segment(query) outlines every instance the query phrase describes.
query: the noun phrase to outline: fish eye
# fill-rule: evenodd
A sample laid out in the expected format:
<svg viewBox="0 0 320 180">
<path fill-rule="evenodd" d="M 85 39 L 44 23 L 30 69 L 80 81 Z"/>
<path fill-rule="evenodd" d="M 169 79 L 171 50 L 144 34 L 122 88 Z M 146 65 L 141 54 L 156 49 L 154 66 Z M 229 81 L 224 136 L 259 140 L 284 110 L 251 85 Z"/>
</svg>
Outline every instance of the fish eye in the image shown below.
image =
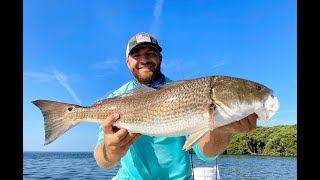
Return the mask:
<svg viewBox="0 0 320 180">
<path fill-rule="evenodd" d="M 68 110 L 68 111 L 72 111 L 73 109 L 73 107 L 69 107 Z"/>
<path fill-rule="evenodd" d="M 257 85 L 257 89 L 259 92 L 262 88 L 260 85 Z"/>
</svg>

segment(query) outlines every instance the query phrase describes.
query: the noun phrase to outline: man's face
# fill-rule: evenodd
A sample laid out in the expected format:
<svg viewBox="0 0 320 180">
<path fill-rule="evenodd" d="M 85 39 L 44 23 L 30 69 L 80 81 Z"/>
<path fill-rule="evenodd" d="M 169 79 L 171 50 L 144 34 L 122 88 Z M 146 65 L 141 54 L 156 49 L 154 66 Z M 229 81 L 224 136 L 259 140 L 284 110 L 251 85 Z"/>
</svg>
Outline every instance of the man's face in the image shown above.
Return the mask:
<svg viewBox="0 0 320 180">
<path fill-rule="evenodd" d="M 159 78 L 161 74 L 160 68 L 162 60 L 162 57 L 158 50 L 152 46 L 149 46 L 145 45 L 147 46 L 142 46 L 138 47 L 131 51 L 128 57 L 126 62 L 130 70 L 137 81 L 144 84 L 148 84 L 151 83 Z"/>
</svg>

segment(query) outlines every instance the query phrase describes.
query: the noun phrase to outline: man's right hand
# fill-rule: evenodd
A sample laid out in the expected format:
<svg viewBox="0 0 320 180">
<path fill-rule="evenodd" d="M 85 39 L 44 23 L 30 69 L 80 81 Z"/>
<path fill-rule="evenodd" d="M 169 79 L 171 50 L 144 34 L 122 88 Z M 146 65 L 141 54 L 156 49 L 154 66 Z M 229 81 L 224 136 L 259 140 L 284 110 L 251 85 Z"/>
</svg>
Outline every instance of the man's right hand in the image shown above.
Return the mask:
<svg viewBox="0 0 320 180">
<path fill-rule="evenodd" d="M 129 148 L 141 135 L 142 134 L 134 133 L 130 133 L 125 129 L 122 128 L 120 129 L 115 128 L 113 125 L 120 117 L 120 115 L 118 114 L 114 114 L 107 117 L 107 119 L 103 121 L 102 125 L 102 129 L 104 133 L 104 142 L 98 145 L 98 146 L 95 150 L 94 155 L 98 164 L 102 167 L 109 168 L 115 166 L 120 159 L 125 155 Z"/>
<path fill-rule="evenodd" d="M 107 156 L 110 161 L 114 161 L 118 162 L 126 153 L 131 145 L 142 135 L 140 134 L 134 133 L 130 133 L 125 129 L 121 128 L 121 129 L 114 128 L 113 125 L 120 117 L 120 114 L 114 114 L 110 116 L 105 120 L 104 120 L 102 124 L 102 128 L 104 133 L 104 137 L 105 151 Z"/>
</svg>

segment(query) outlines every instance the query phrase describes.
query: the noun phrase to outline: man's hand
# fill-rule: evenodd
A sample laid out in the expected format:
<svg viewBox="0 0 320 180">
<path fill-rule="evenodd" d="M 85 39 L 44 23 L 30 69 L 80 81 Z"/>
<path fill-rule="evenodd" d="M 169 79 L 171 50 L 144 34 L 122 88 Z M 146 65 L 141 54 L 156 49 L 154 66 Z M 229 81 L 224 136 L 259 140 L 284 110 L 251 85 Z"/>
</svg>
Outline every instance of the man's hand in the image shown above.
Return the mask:
<svg viewBox="0 0 320 180">
<path fill-rule="evenodd" d="M 256 129 L 257 119 L 258 118 L 256 114 L 252 114 L 240 120 L 224 126 L 215 129 L 206 135 L 205 135 L 203 139 L 200 140 L 199 145 L 200 150 L 206 155 L 209 156 L 214 156 L 220 154 L 224 152 L 228 146 L 230 142 L 231 135 L 235 133 L 248 133 L 255 129 Z"/>
<path fill-rule="evenodd" d="M 244 118 L 239 121 L 234 122 L 230 124 L 217 128 L 218 131 L 226 133 L 248 133 L 256 129 L 257 124 L 257 120 L 258 116 L 254 113 Z"/>
<path fill-rule="evenodd" d="M 105 151 L 108 158 L 114 160 L 118 162 L 126 153 L 131 145 L 141 136 L 141 134 L 131 133 L 130 133 L 125 129 L 117 129 L 113 127 L 113 125 L 116 121 L 120 117 L 119 114 L 115 114 L 110 116 L 102 123 L 102 128 L 104 133 L 104 137 Z"/>
<path fill-rule="evenodd" d="M 141 134 L 134 133 L 130 133 L 125 129 L 122 128 L 120 129 L 115 128 L 113 125 L 120 117 L 120 115 L 118 114 L 113 114 L 103 121 L 102 125 L 102 129 L 104 133 L 104 142 L 98 145 L 95 150 L 94 155 L 96 160 L 100 167 L 109 168 L 115 166 L 119 161 L 127 152 L 129 148 L 141 135 Z"/>
</svg>

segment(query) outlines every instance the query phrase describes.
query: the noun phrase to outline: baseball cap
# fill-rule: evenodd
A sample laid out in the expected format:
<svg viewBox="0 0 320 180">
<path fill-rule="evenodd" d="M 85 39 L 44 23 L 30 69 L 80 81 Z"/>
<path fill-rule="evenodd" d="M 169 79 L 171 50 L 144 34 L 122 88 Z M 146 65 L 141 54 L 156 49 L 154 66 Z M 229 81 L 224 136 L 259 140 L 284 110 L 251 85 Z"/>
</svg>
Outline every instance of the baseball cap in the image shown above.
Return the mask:
<svg viewBox="0 0 320 180">
<path fill-rule="evenodd" d="M 153 36 L 149 34 L 144 32 L 140 32 L 132 37 L 131 38 L 128 43 L 126 51 L 126 56 L 127 58 L 129 54 L 133 49 L 142 45 L 150 45 L 156 48 L 160 53 L 162 50 L 162 49 L 159 45 L 157 39 Z"/>
</svg>

